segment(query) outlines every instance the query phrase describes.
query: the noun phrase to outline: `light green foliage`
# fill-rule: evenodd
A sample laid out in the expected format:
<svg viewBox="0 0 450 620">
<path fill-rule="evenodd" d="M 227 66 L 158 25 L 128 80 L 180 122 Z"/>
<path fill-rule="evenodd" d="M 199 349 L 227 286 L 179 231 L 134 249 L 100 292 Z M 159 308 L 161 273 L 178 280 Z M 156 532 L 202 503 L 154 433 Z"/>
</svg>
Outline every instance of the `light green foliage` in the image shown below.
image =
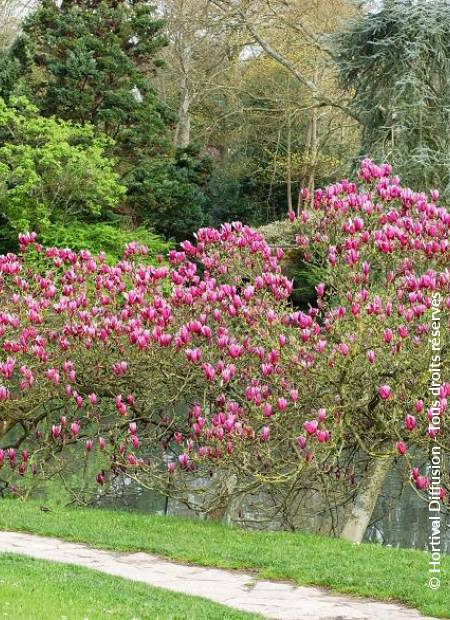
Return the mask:
<svg viewBox="0 0 450 620">
<path fill-rule="evenodd" d="M 126 244 L 135 241 L 149 248 L 149 258 L 153 261 L 158 254 L 165 255 L 170 247 L 169 244 L 152 232 L 142 227 L 134 229 L 124 228 L 117 223 L 100 222 L 88 224 L 80 222 L 74 222 L 71 226 L 52 225 L 40 235 L 40 240 L 45 246 L 68 247 L 76 251 L 86 249 L 95 254 L 102 252 L 106 253 L 106 262 L 114 262 L 121 258 Z"/>
<path fill-rule="evenodd" d="M 0 210 L 11 236 L 26 230 L 46 231 L 55 222 L 67 224 L 76 218 L 95 219 L 116 206 L 124 195 L 125 191 L 113 169 L 113 161 L 104 156 L 104 150 L 111 141 L 101 136 L 95 135 L 90 125 L 80 126 L 53 118 L 45 118 L 39 115 L 36 108 L 25 99 L 19 97 L 8 106 L 0 98 Z"/>
</svg>

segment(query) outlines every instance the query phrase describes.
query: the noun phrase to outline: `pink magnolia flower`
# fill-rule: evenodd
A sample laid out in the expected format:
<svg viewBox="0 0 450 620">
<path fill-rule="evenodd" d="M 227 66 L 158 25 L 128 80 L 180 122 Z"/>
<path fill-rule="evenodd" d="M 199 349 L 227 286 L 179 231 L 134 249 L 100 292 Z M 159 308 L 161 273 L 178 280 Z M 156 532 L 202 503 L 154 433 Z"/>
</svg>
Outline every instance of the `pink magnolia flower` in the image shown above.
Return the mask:
<svg viewBox="0 0 450 620">
<path fill-rule="evenodd" d="M 131 466 L 135 466 L 138 464 L 138 460 L 136 456 L 133 454 L 129 454 L 127 458 L 128 462 Z"/>
<path fill-rule="evenodd" d="M 434 202 L 437 202 L 439 199 L 440 194 L 438 190 L 437 189 L 433 189 L 431 192 L 431 197 Z"/>
<path fill-rule="evenodd" d="M 189 362 L 196 363 L 200 361 L 201 357 L 202 354 L 200 349 L 199 348 L 195 348 L 193 349 L 187 349 L 186 352 L 186 356 Z"/>
<path fill-rule="evenodd" d="M 185 453 L 183 453 L 178 456 L 178 460 L 181 467 L 184 469 L 188 467 L 190 461 L 189 456 Z"/>
<path fill-rule="evenodd" d="M 123 400 L 121 395 L 117 395 L 115 399 L 115 405 L 118 412 L 120 416 L 126 416 L 127 414 L 127 406 Z"/>
<path fill-rule="evenodd" d="M 316 291 L 319 298 L 324 296 L 325 291 L 325 284 L 323 283 L 319 283 L 315 288 Z"/>
<path fill-rule="evenodd" d="M 76 438 L 78 436 L 80 429 L 80 425 L 79 421 L 75 421 L 71 423 L 70 429 L 72 437 Z"/>
<path fill-rule="evenodd" d="M 408 327 L 403 325 L 398 328 L 399 334 L 401 337 L 402 338 L 406 338 L 408 335 Z"/>
<path fill-rule="evenodd" d="M 325 408 L 320 408 L 317 413 L 317 419 L 319 422 L 323 421 L 327 417 L 326 410 Z"/>
<path fill-rule="evenodd" d="M 313 420 L 311 421 L 306 421 L 303 425 L 303 427 L 308 434 L 313 436 L 316 432 L 318 426 L 318 422 L 317 420 Z"/>
<path fill-rule="evenodd" d="M 389 343 L 392 342 L 393 338 L 393 334 L 392 329 L 388 328 L 387 327 L 384 331 L 384 336 L 383 334 L 384 341 L 385 343 Z"/>
<path fill-rule="evenodd" d="M 282 412 L 286 410 L 288 406 L 288 402 L 284 397 L 280 397 L 277 402 L 278 409 Z"/>
<path fill-rule="evenodd" d="M 308 188 L 302 188 L 300 192 L 300 197 L 301 195 L 302 200 L 306 201 L 309 200 L 310 196 L 310 192 Z"/>
<path fill-rule="evenodd" d="M 405 417 L 404 421 L 404 425 L 407 430 L 412 431 L 416 427 L 417 423 L 415 416 L 411 415 L 412 414 L 407 414 Z"/>
<path fill-rule="evenodd" d="M 264 426 L 261 431 L 261 440 L 265 442 L 268 441 L 268 440 L 270 436 L 270 430 L 268 426 Z"/>
<path fill-rule="evenodd" d="M 316 432 L 317 438 L 320 443 L 327 442 L 330 440 L 330 432 L 327 430 L 317 430 Z"/>
<path fill-rule="evenodd" d="M 241 356 L 243 351 L 243 347 L 242 346 L 235 343 L 232 343 L 228 348 L 228 352 L 230 356 L 232 359 L 236 359 Z"/>
<path fill-rule="evenodd" d="M 263 406 L 263 413 L 264 417 L 271 417 L 273 414 L 273 409 L 271 404 L 267 402 L 265 402 Z"/>
<path fill-rule="evenodd" d="M 418 490 L 423 490 L 429 487 L 429 481 L 428 477 L 419 475 L 415 480 L 415 485 Z"/>
<path fill-rule="evenodd" d="M 340 343 L 338 346 L 338 348 L 341 354 L 345 357 L 349 355 L 350 350 L 349 346 L 345 343 Z"/>
<path fill-rule="evenodd" d="M 209 363 L 205 363 L 202 365 L 202 369 L 204 373 L 205 377 L 208 381 L 212 381 L 214 379 L 215 375 L 215 371 L 214 367 L 210 364 Z"/>
<path fill-rule="evenodd" d="M 382 385 L 378 388 L 378 392 L 380 396 L 383 400 L 385 400 L 389 399 L 391 394 L 391 390 L 390 386 L 386 385 Z"/>
<path fill-rule="evenodd" d="M 407 446 L 405 442 L 401 441 L 397 441 L 399 442 L 396 442 L 395 447 L 398 452 L 400 455 L 404 455 L 405 454 L 407 450 Z"/>
<path fill-rule="evenodd" d="M 303 436 L 298 436 L 296 440 L 297 445 L 300 449 L 304 449 L 307 443 L 307 441 L 305 437 Z"/>
</svg>

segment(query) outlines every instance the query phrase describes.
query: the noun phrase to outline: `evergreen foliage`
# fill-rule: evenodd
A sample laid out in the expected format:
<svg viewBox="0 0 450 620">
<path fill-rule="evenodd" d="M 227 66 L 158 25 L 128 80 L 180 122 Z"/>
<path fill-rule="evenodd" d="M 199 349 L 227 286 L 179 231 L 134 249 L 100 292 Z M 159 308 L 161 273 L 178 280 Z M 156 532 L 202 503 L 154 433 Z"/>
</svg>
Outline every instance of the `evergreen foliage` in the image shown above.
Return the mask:
<svg viewBox="0 0 450 620">
<path fill-rule="evenodd" d="M 384 3 L 379 11 L 367 13 L 364 17 L 352 23 L 346 31 L 337 36 L 337 60 L 343 86 L 353 91 L 352 107 L 361 119 L 363 126 L 362 152 L 373 157 L 389 160 L 407 183 L 427 189 L 440 186 L 446 196 L 450 196 L 450 134 L 448 130 L 450 119 L 450 3 L 445 0 L 395 0 Z"/>
<path fill-rule="evenodd" d="M 5 98 L 20 94 L 26 95 L 37 105 L 44 116 L 55 116 L 78 123 L 92 125 L 98 134 L 111 138 L 108 151 L 116 160 L 116 170 L 127 189 L 127 199 L 120 207 L 136 226 L 151 226 L 168 237 L 185 238 L 204 223 L 202 190 L 181 165 L 170 139 L 169 132 L 172 117 L 159 101 L 151 80 L 161 63 L 157 56 L 166 43 L 161 20 L 155 17 L 154 8 L 145 1 L 88 0 L 66 1 L 45 0 L 24 22 L 22 35 L 15 41 L 7 56 L 0 59 L 0 90 Z"/>
</svg>

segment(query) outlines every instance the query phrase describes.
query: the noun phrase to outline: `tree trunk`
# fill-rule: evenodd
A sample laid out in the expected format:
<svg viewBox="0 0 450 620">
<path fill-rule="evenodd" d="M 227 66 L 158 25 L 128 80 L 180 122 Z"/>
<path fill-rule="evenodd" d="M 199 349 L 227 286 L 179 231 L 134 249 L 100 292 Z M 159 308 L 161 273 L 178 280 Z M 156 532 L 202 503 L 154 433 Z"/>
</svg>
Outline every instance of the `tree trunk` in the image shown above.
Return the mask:
<svg viewBox="0 0 450 620">
<path fill-rule="evenodd" d="M 221 502 L 215 509 L 208 512 L 208 519 L 215 521 L 224 521 L 227 515 L 234 497 L 234 493 L 237 486 L 237 478 L 234 474 L 229 477 L 226 477 L 220 489 L 220 496 Z"/>
<path fill-rule="evenodd" d="M 310 157 L 312 137 L 312 130 L 313 126 L 312 115 L 308 122 L 307 128 L 307 132 L 305 141 L 303 159 L 300 178 L 301 178 L 300 185 L 300 189 L 308 186 L 309 179 L 308 176 L 308 162 Z M 297 210 L 297 217 L 299 217 L 301 212 L 303 203 L 301 191 L 300 190 L 298 195 Z"/>
<path fill-rule="evenodd" d="M 318 149 L 317 122 L 317 109 L 315 106 L 312 111 L 311 143 L 310 154 L 310 172 L 308 182 L 308 187 L 310 194 L 310 200 L 311 202 L 310 207 L 312 208 L 314 203 L 315 183 L 316 170 Z"/>
<path fill-rule="evenodd" d="M 226 505 L 215 510 L 213 510 L 207 513 L 207 519 L 213 521 L 218 522 L 222 522 L 225 514 L 226 512 Z"/>
<path fill-rule="evenodd" d="M 187 76 L 184 74 L 181 87 L 181 99 L 178 111 L 177 123 L 174 142 L 177 147 L 182 148 L 188 148 L 190 141 L 190 97 Z"/>
<path fill-rule="evenodd" d="M 375 458 L 370 461 L 364 480 L 361 485 L 361 489 L 354 502 L 350 515 L 347 520 L 341 533 L 341 538 L 354 542 L 360 543 L 369 524 L 375 505 L 392 462 L 392 458 Z"/>
<path fill-rule="evenodd" d="M 287 196 L 288 214 L 293 210 L 292 193 L 292 138 L 291 117 L 291 113 L 292 112 L 288 111 L 287 126 L 287 176 L 286 180 L 287 190 Z"/>
</svg>

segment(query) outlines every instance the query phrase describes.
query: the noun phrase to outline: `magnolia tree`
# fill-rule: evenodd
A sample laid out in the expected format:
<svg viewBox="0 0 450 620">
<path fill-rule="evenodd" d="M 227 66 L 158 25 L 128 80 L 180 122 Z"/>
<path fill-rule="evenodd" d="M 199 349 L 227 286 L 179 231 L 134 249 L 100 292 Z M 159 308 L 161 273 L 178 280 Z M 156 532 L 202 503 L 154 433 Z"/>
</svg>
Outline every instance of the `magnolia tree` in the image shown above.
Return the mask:
<svg viewBox="0 0 450 620">
<path fill-rule="evenodd" d="M 322 407 L 326 407 L 330 434 L 329 440 L 335 454 L 359 454 L 367 457 L 354 500 L 353 509 L 342 531 L 345 537 L 360 541 L 367 526 L 386 474 L 394 457 L 402 457 L 414 488 L 441 503 L 442 508 L 447 504 L 449 431 L 446 415 L 450 384 L 446 383 L 445 371 L 449 366 L 449 341 L 448 334 L 450 309 L 449 236 L 450 215 L 447 209 L 438 205 L 439 191 L 431 191 L 431 197 L 401 187 L 399 178 L 391 175 L 390 165 L 376 166 L 369 160 L 364 160 L 359 173 L 359 184 L 345 181 L 317 191 L 311 198 L 306 191 L 303 197 L 311 206 L 311 210 L 302 212 L 298 223 L 292 213 L 290 218 L 296 228 L 295 242 L 305 264 L 321 275 L 322 281 L 317 285 L 319 336 L 325 357 L 322 361 L 316 356 L 311 366 L 311 380 L 316 382 L 315 395 Z M 417 465 L 428 455 L 436 467 L 420 469 Z M 306 437 L 311 429 L 305 425 Z"/>
<path fill-rule="evenodd" d="M 101 486 L 114 475 L 142 471 L 155 487 L 165 489 L 178 468 L 184 474 L 193 470 L 194 453 L 200 457 L 205 449 L 191 440 L 208 421 L 197 414 L 196 401 L 209 402 L 213 377 L 222 386 L 224 399 L 229 400 L 229 390 L 240 389 L 241 375 L 235 361 L 254 342 L 264 342 L 272 311 L 285 316 L 291 286 L 279 267 L 280 251 L 272 251 L 260 235 L 238 224 L 220 230 L 199 230 L 195 247 L 186 241 L 184 251 L 168 253 L 169 265 L 152 266 L 145 263 L 146 247 L 134 243 L 127 246 L 122 262 L 109 267 L 102 255 L 95 257 L 88 253 L 54 248 L 42 249 L 34 234 L 20 235 L 21 257 L 10 254 L 0 258 L 2 311 L 0 317 L 2 355 L 0 397 L 1 441 L 0 464 L 22 477 L 57 469 L 71 445 L 82 444 L 87 457 L 96 450 L 109 467 L 96 475 Z M 217 439 L 212 456 L 216 459 L 232 450 L 231 433 L 221 450 L 224 437 Z M 217 353 L 214 367 L 204 361 L 213 350 Z M 195 253 L 195 263 L 186 256 Z"/>
<path fill-rule="evenodd" d="M 291 218 L 292 234 L 302 261 L 317 278 L 317 302 L 300 312 L 289 301 L 293 285 L 281 272 L 283 250 L 270 248 L 261 234 L 237 223 L 198 231 L 194 242 L 184 242 L 180 251 L 169 252 L 168 265 L 151 266 L 145 262 L 145 247 L 130 243 L 118 265 L 108 266 L 101 257 L 57 248 L 42 249 L 32 234 L 21 236 L 21 256 L 9 255 L 0 259 L 0 329 L 3 360 L 0 365 L 1 460 L 5 481 L 19 489 L 27 477 L 58 468 L 71 446 L 78 445 L 87 459 L 99 454 L 104 464 L 96 475 L 99 486 L 124 473 L 145 485 L 181 497 L 201 488 L 204 509 L 210 511 L 249 494 L 271 491 L 279 510 L 288 515 L 303 491 L 313 489 L 336 503 L 352 505 L 338 529 L 346 538 L 361 540 L 386 474 L 394 459 L 401 462 L 415 490 L 447 506 L 449 437 L 447 403 L 450 387 L 443 374 L 449 359 L 449 212 L 439 205 L 436 191 L 429 197 L 402 187 L 388 165 L 378 166 L 367 160 L 362 163 L 358 183 L 344 181 L 302 197 L 309 208 Z M 210 485 L 197 484 L 209 476 Z"/>
</svg>

